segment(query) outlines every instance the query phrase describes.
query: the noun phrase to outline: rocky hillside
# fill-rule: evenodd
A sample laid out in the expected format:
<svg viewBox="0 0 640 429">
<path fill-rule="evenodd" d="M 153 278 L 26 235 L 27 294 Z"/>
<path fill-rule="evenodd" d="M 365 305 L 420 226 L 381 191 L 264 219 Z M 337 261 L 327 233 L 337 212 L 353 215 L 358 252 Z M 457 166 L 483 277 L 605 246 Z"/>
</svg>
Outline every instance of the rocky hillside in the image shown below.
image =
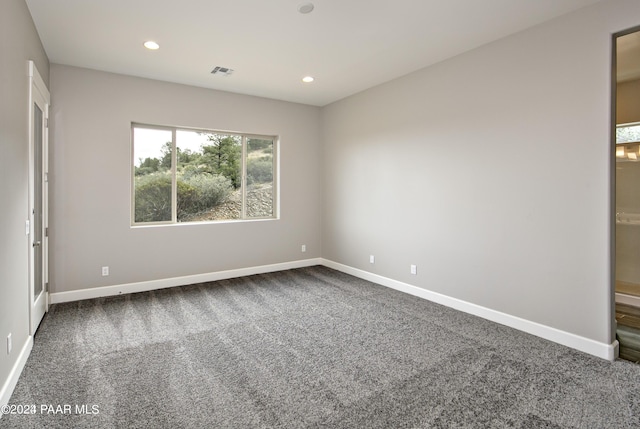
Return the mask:
<svg viewBox="0 0 640 429">
<path fill-rule="evenodd" d="M 205 221 L 226 220 L 241 219 L 241 214 L 242 198 L 240 189 L 231 194 L 227 201 L 204 213 L 201 213 L 183 221 Z M 252 189 L 247 192 L 247 217 L 253 218 L 268 217 L 272 216 L 273 194 L 273 190 L 271 185 Z"/>
</svg>

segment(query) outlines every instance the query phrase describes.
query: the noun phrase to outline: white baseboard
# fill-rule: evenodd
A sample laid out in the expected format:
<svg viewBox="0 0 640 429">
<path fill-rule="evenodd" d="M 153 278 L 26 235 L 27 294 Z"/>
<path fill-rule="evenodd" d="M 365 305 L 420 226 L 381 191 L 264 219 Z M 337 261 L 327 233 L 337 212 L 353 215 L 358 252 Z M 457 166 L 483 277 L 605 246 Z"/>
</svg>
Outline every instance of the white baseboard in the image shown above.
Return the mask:
<svg viewBox="0 0 640 429">
<path fill-rule="evenodd" d="M 12 394 L 33 347 L 33 337 L 29 336 L 26 342 L 23 346 L 15 363 L 9 374 L 9 376 L 0 390 L 0 407 L 8 404 Z M 0 413 L 0 418 L 2 417 L 2 413 Z"/>
<path fill-rule="evenodd" d="M 618 357 L 618 340 L 610 344 L 598 342 L 587 338 L 501 312 L 474 304 L 415 286 L 331 261 L 323 258 L 322 265 L 354 276 L 422 298 L 460 311 L 474 315 L 551 341 L 605 359 L 612 361 Z"/>
<path fill-rule="evenodd" d="M 55 293 L 50 293 L 50 300 L 52 304 L 124 294 L 142 292 L 172 287 L 219 280 L 317 265 L 323 265 L 333 269 L 443 305 L 467 313 L 475 315 L 494 322 L 502 324 L 604 359 L 611 360 L 617 359 L 618 341 L 609 344 L 599 342 L 564 331 L 474 304 L 415 286 L 321 258 L 303 260 L 194 275 L 163 279 Z"/>
<path fill-rule="evenodd" d="M 50 294 L 50 304 L 83 300 L 116 295 L 149 291 L 178 286 L 229 279 L 239 277 L 305 267 L 322 264 L 322 258 L 314 258 L 310 259 L 267 265 L 193 275 L 164 279 L 155 280 L 124 284 L 54 293 Z"/>
<path fill-rule="evenodd" d="M 619 293 L 615 293 L 615 299 L 616 303 L 624 304 L 637 307 L 640 307 L 640 297 L 636 296 Z"/>
</svg>

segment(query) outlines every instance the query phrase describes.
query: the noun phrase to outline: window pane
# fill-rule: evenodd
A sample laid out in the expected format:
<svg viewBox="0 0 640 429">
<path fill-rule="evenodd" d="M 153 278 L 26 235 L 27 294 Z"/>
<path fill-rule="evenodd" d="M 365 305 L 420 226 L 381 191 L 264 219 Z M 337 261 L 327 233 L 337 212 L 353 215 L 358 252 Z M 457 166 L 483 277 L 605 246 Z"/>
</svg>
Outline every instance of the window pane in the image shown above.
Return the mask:
<svg viewBox="0 0 640 429">
<path fill-rule="evenodd" d="M 177 130 L 177 222 L 207 221 L 229 219 L 241 219 L 241 199 L 236 197 L 239 192 L 240 183 L 241 137 L 182 130 Z"/>
<path fill-rule="evenodd" d="M 167 130 L 139 128 L 134 128 L 133 132 L 134 152 L 133 156 L 134 168 L 134 222 L 155 222 L 172 220 L 171 192 L 172 184 L 171 168 L 172 138 L 172 132 Z"/>
<path fill-rule="evenodd" d="M 192 131 L 177 130 L 177 180 L 178 222 L 226 220 L 241 219 L 242 215 L 242 200 L 241 179 L 242 141 L 240 136 Z"/>
<path fill-rule="evenodd" d="M 43 242 L 42 232 L 43 222 L 43 218 L 42 195 L 43 191 L 42 180 L 42 164 L 43 156 L 42 152 L 43 142 L 43 113 L 36 102 L 34 105 L 34 121 L 33 119 L 34 130 L 33 146 L 34 152 L 34 179 L 33 183 L 34 187 L 34 205 L 33 209 L 34 219 L 34 233 L 33 242 Z M 33 298 L 37 299 L 42 291 L 43 287 L 42 271 L 43 247 L 33 245 L 34 257 L 34 266 L 38 268 L 33 270 L 35 277 L 33 286 L 34 290 Z"/>
<path fill-rule="evenodd" d="M 273 151 L 275 142 L 271 139 L 247 138 L 247 183 L 246 206 L 246 217 L 251 218 L 271 217 L 274 215 L 273 204 L 274 164 Z"/>
<path fill-rule="evenodd" d="M 634 125 L 618 126 L 616 129 L 616 143 L 640 142 L 640 125 Z"/>
</svg>

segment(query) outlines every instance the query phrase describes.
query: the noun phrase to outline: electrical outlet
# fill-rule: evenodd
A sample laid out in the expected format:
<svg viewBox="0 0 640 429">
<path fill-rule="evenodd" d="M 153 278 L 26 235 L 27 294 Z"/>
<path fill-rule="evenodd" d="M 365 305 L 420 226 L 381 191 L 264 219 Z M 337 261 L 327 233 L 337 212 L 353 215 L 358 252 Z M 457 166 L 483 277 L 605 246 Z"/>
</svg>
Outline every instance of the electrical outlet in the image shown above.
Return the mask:
<svg viewBox="0 0 640 429">
<path fill-rule="evenodd" d="M 7 337 L 7 355 L 9 355 L 11 353 L 12 349 L 12 334 L 10 333 Z"/>
<path fill-rule="evenodd" d="M 370 255 L 369 260 L 370 263 L 373 264 L 375 263 L 375 257 L 374 255 Z"/>
<path fill-rule="evenodd" d="M 415 265 L 410 265 L 410 273 L 413 275 L 417 275 L 417 266 Z"/>
<path fill-rule="evenodd" d="M 109 276 L 109 267 L 107 266 L 103 266 L 102 269 L 102 276 Z"/>
<path fill-rule="evenodd" d="M 306 245 L 303 244 L 301 247 L 301 252 L 306 252 Z"/>
</svg>

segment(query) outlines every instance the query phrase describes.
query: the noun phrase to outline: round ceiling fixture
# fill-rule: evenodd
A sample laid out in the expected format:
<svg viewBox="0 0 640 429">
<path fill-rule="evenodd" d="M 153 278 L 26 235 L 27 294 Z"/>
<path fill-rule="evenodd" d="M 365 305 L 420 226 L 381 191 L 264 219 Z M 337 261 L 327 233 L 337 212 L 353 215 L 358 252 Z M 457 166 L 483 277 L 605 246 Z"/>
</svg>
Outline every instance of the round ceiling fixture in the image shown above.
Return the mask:
<svg viewBox="0 0 640 429">
<path fill-rule="evenodd" d="M 153 41 L 147 41 L 143 43 L 144 47 L 150 50 L 155 50 L 159 49 L 159 44 Z"/>
<path fill-rule="evenodd" d="M 303 14 L 307 14 L 313 11 L 314 10 L 314 6 L 313 3 L 309 3 L 304 3 L 299 5 L 298 8 L 299 13 Z"/>
<path fill-rule="evenodd" d="M 307 76 L 303 77 L 302 81 L 305 83 L 310 83 L 314 81 L 315 79 L 311 76 Z"/>
</svg>

